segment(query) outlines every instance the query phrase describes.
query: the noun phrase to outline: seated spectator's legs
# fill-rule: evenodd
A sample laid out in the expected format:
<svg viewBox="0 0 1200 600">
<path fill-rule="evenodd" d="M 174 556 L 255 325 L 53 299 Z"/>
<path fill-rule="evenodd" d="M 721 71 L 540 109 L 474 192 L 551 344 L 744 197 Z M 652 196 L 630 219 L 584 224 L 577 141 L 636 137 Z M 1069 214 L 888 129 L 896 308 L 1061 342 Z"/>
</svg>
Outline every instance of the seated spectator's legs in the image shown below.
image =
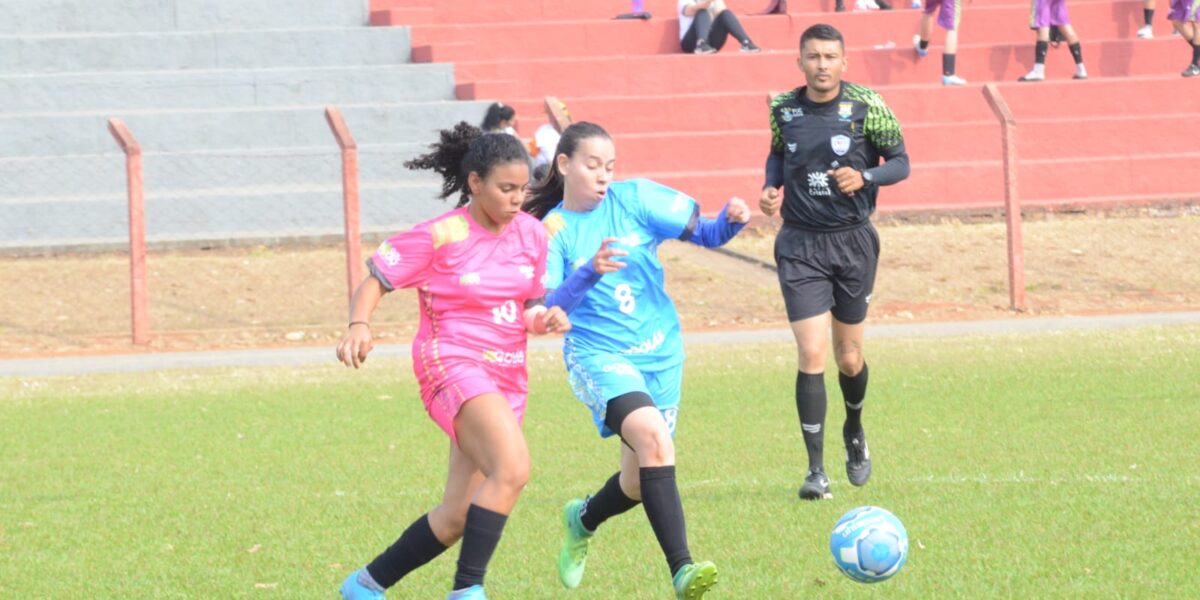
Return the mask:
<svg viewBox="0 0 1200 600">
<path fill-rule="evenodd" d="M 710 45 L 718 50 L 722 48 L 728 36 L 732 36 L 742 45 L 749 43 L 750 39 L 733 12 L 727 9 L 722 1 L 718 0 L 713 6 L 717 15 L 708 37 Z"/>
<path fill-rule="evenodd" d="M 686 53 L 693 53 L 696 48 L 697 41 L 701 39 L 707 40 L 709 38 L 713 25 L 712 17 L 707 10 L 701 10 L 695 16 L 693 22 L 681 40 L 681 49 Z"/>
</svg>

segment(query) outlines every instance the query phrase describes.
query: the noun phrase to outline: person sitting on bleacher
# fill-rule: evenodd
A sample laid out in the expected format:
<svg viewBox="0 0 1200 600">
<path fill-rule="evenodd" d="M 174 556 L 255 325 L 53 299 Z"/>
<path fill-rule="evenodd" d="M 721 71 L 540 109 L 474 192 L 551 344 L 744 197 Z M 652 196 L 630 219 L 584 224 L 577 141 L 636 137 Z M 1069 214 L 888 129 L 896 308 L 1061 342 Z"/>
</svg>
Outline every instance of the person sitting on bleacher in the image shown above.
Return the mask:
<svg viewBox="0 0 1200 600">
<path fill-rule="evenodd" d="M 516 136 L 516 120 L 515 109 L 500 102 L 494 102 L 488 108 L 480 128 L 485 133 L 507 133 Z"/>
<path fill-rule="evenodd" d="M 713 54 L 719 51 L 725 44 L 727 37 L 732 36 L 740 42 L 742 53 L 758 53 L 761 49 L 753 43 L 732 11 L 727 8 L 723 0 L 679 0 L 680 45 L 683 52 L 699 54 Z"/>
</svg>

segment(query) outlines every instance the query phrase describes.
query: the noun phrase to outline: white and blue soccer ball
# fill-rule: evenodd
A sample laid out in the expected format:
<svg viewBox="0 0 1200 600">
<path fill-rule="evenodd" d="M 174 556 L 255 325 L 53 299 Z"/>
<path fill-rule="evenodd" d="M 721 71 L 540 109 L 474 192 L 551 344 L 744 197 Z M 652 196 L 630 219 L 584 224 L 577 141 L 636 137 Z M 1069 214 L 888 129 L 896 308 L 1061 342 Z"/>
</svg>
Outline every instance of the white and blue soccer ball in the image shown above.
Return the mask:
<svg viewBox="0 0 1200 600">
<path fill-rule="evenodd" d="M 830 547 L 836 565 L 848 577 L 862 583 L 877 583 L 888 579 L 896 574 L 905 564 L 908 553 L 908 535 L 901 521 L 887 510 L 872 506 L 853 508 L 839 519 L 831 534 Z"/>
</svg>

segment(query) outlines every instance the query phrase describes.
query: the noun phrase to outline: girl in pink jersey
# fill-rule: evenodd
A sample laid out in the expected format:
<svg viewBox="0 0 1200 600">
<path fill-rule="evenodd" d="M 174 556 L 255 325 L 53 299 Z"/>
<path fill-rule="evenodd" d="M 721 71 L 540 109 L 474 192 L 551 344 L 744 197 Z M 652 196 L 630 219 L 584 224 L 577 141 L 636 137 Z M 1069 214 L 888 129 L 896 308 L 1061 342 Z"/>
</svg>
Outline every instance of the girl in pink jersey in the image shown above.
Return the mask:
<svg viewBox="0 0 1200 600">
<path fill-rule="evenodd" d="M 570 326 L 563 310 L 542 305 L 548 238 L 540 220 L 520 211 L 529 180 L 528 155 L 518 139 L 505 134 L 485 134 L 465 123 L 442 133 L 432 152 L 405 164 L 412 169 L 430 169 L 444 176 L 442 198 L 461 193 L 458 208 L 387 239 L 367 262 L 370 272 L 352 298 L 348 330 L 336 350 L 339 360 L 358 369 L 373 346 L 368 320 L 384 294 L 397 288 L 416 288 L 421 310 L 420 328 L 412 344 L 413 368 L 428 415 L 451 437 L 449 475 L 442 503 L 415 521 L 396 542 L 365 567 L 349 575 L 340 587 L 344 599 L 382 599 L 384 590 L 463 539 L 451 598 L 485 598 L 482 585 L 487 565 L 499 541 L 505 522 L 529 476 L 529 455 L 520 427 L 527 396 L 526 333 L 565 332 Z"/>
</svg>

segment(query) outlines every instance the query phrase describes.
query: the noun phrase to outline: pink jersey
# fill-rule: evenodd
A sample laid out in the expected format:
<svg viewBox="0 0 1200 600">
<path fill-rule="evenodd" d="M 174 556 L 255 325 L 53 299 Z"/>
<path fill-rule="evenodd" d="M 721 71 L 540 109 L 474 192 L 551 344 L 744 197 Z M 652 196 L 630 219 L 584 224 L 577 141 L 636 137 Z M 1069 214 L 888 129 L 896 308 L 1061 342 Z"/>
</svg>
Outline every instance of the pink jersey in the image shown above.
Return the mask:
<svg viewBox="0 0 1200 600">
<path fill-rule="evenodd" d="M 528 387 L 525 364 L 526 332 L 523 320 L 524 302 L 543 296 L 548 234 L 539 220 L 522 212 L 497 235 L 475 223 L 465 206 L 422 223 L 392 237 L 380 245 L 369 261 L 370 270 L 387 288 L 417 288 L 422 319 L 412 347 L 414 372 L 421 384 L 422 396 L 427 405 L 448 386 L 455 386 L 456 374 L 466 368 L 476 372 L 481 367 L 502 391 L 524 395 Z M 459 403 L 469 399 L 459 392 Z M 446 407 L 456 413 L 458 407 Z"/>
</svg>

